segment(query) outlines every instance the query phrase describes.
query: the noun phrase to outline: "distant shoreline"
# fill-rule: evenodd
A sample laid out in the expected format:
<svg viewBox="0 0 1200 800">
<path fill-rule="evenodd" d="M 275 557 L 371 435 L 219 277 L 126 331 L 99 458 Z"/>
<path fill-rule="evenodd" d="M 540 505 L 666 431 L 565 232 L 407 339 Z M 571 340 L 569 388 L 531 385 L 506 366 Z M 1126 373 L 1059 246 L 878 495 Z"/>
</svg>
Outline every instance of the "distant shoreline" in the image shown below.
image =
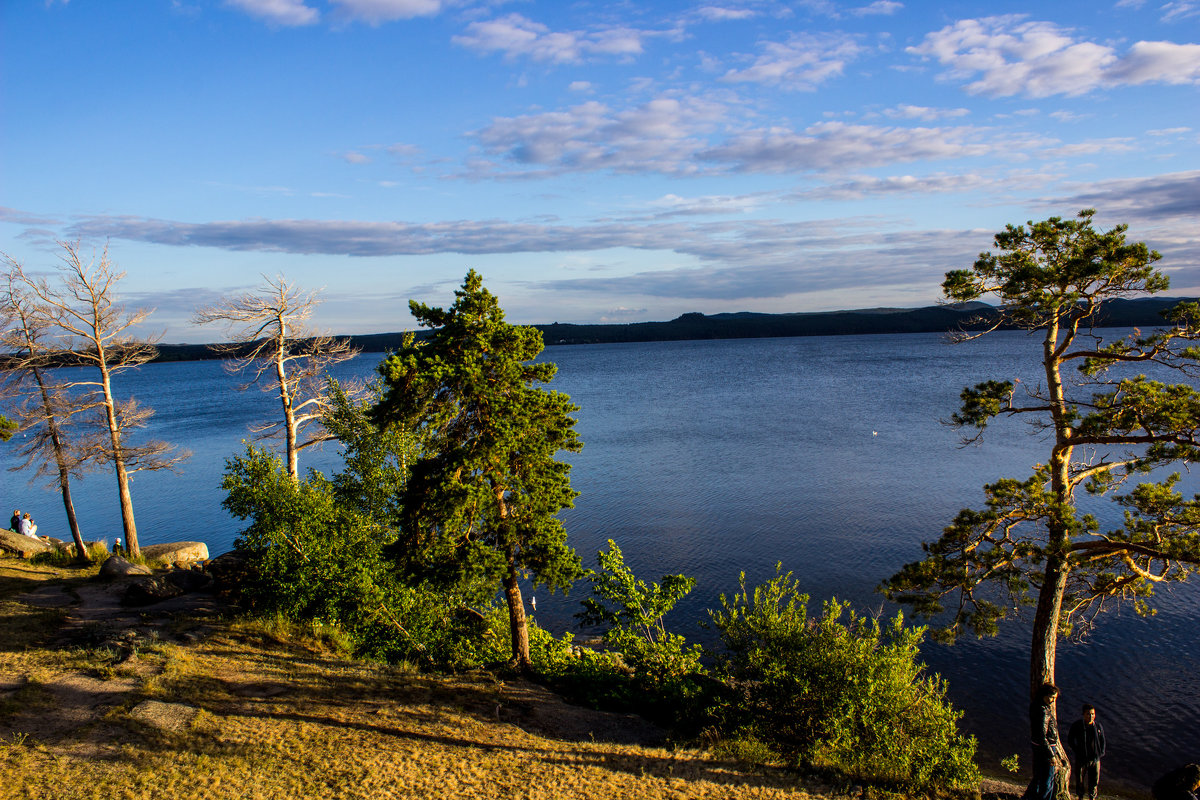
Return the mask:
<svg viewBox="0 0 1200 800">
<path fill-rule="evenodd" d="M 536 324 L 547 346 L 559 345 L 699 340 L 944 332 L 962 329 L 982 329 L 995 319 L 998 312 L 994 306 L 977 302 L 910 309 L 885 308 L 824 312 L 781 313 L 775 314 L 744 312 L 707 315 L 695 312 L 687 313 L 669 321 L 620 324 Z M 1192 297 L 1113 299 L 1105 304 L 1098 321 L 1106 327 L 1153 327 L 1164 323 L 1160 313 Z M 230 352 L 216 350 L 212 344 L 159 344 L 156 361 L 187 361 L 226 358 Z M 355 347 L 365 353 L 399 350 L 406 332 L 346 336 Z"/>
</svg>

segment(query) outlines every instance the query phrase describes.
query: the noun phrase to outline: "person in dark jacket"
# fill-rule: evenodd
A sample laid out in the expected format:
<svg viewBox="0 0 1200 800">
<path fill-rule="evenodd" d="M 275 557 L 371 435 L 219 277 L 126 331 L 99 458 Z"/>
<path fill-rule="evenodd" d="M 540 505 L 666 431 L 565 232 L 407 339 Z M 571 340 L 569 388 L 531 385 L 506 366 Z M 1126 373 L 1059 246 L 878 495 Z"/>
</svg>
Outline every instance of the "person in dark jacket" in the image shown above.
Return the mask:
<svg viewBox="0 0 1200 800">
<path fill-rule="evenodd" d="M 18 509 L 14 511 L 10 521 L 10 529 L 14 532 L 19 532 L 20 528 L 20 523 L 22 518 L 20 510 Z"/>
<path fill-rule="evenodd" d="M 1030 708 L 1030 723 L 1033 777 L 1024 795 L 1024 800 L 1055 800 L 1055 772 L 1061 766 L 1065 766 L 1065 755 L 1060 746 L 1054 707 L 1058 692 L 1057 686 L 1047 683 L 1040 687 Z"/>
<path fill-rule="evenodd" d="M 1082 717 L 1071 725 L 1068 734 L 1067 743 L 1074 756 L 1074 783 L 1076 795 L 1082 800 L 1096 800 L 1098 792 L 1098 782 L 1100 771 L 1100 760 L 1105 752 L 1105 738 L 1101 724 L 1097 721 L 1095 707 L 1084 703 L 1082 710 Z"/>
<path fill-rule="evenodd" d="M 1200 764 L 1190 763 L 1174 770 L 1161 777 L 1152 787 L 1152 793 L 1154 800 L 1198 800 L 1198 792 L 1200 792 Z"/>
</svg>

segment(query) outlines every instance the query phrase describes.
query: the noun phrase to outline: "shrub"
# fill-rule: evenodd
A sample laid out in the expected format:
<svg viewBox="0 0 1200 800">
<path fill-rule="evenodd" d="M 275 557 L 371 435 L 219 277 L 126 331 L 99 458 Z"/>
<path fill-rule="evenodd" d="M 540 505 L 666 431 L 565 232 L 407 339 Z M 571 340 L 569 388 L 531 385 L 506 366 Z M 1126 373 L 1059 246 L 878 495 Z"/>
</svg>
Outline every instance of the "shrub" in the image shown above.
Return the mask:
<svg viewBox="0 0 1200 800">
<path fill-rule="evenodd" d="M 278 455 L 249 446 L 245 455 L 229 459 L 223 485 L 228 494 L 223 504 L 234 516 L 251 521 L 235 544 L 247 557 L 247 577 L 239 591 L 244 602 L 257 614 L 279 614 L 290 620 L 319 622 L 337 626 L 353 637 L 356 655 L 383 661 L 409 661 L 423 665 L 459 669 L 480 664 L 479 615 L 461 614 L 467 598 L 444 590 L 436 592 L 424 585 L 409 586 L 399 582 L 381 551 L 396 537 L 390 530 L 361 511 L 320 474 L 311 474 L 306 481 L 292 481 Z"/>
<path fill-rule="evenodd" d="M 874 619 L 861 617 L 836 599 L 824 603 L 821 615 L 811 620 L 807 613 L 808 596 L 800 593 L 791 573 L 781 574 L 778 568 L 775 578 L 749 592 L 741 575 L 741 591 L 732 598 L 721 597 L 721 610 L 709 612 L 726 648 L 719 658 L 719 672 L 734 690 L 713 712 L 722 735 L 760 742 L 810 767 L 833 770 L 852 778 L 923 791 L 941 788 L 971 788 L 979 778 L 973 759 L 976 741 L 957 732 L 960 715 L 945 699 L 945 684 L 940 678 L 926 674 L 918 655 L 925 628 L 905 628 L 900 614 L 882 626 Z"/>
<path fill-rule="evenodd" d="M 689 645 L 685 637 L 666 631 L 663 618 L 695 585 L 695 579 L 681 575 L 664 575 L 660 583 L 647 584 L 636 578 L 624 562 L 622 550 L 610 538 L 608 551 L 598 552 L 599 569 L 588 573 L 592 586 L 592 596 L 582 601 L 585 610 L 578 616 L 584 624 L 604 624 L 603 642 L 608 649 L 620 654 L 620 662 L 609 660 L 610 667 L 603 664 L 576 665 L 601 683 L 602 690 L 592 690 L 610 705 L 636 708 L 643 713 L 667 719 L 679 726 L 693 722 L 704 702 L 700 645 Z"/>
</svg>

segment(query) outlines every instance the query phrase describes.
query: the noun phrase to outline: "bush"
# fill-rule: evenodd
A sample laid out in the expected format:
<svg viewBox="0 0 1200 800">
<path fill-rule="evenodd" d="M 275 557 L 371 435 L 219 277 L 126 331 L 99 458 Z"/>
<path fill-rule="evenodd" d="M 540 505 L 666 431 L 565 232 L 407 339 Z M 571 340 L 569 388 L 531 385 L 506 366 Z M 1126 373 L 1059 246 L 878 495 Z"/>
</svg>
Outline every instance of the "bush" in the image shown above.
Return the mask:
<svg viewBox="0 0 1200 800">
<path fill-rule="evenodd" d="M 875 619 L 860 617 L 837 599 L 824 603 L 821 615 L 813 620 L 807 616 L 808 595 L 801 594 L 791 574 L 777 571 L 775 578 L 749 592 L 741 575 L 741 591 L 731 599 L 721 597 L 722 609 L 709 614 L 727 649 L 719 658 L 719 673 L 734 690 L 713 713 L 723 736 L 759 742 L 809 767 L 836 771 L 852 778 L 919 791 L 968 788 L 978 783 L 978 772 L 974 762 L 975 740 L 957 732 L 960 715 L 945 699 L 945 684 L 939 677 L 927 675 L 918 655 L 925 628 L 905 628 L 900 614 L 883 626 Z"/>
<path fill-rule="evenodd" d="M 223 485 L 228 494 L 222 504 L 236 517 L 251 520 L 235 544 L 247 557 L 247 578 L 238 590 L 243 600 L 255 614 L 278 614 L 290 620 L 318 622 L 339 627 L 353 638 L 355 655 L 388 662 L 403 661 L 451 669 L 467 668 L 480 663 L 479 614 L 464 614 L 465 597 L 443 590 L 435 592 L 426 585 L 409 586 L 398 581 L 382 550 L 396 538 L 390 530 L 360 511 L 354 502 L 335 490 L 335 484 L 314 473 L 302 482 L 292 481 L 278 455 L 249 446 L 245 455 L 229 459 Z"/>
</svg>

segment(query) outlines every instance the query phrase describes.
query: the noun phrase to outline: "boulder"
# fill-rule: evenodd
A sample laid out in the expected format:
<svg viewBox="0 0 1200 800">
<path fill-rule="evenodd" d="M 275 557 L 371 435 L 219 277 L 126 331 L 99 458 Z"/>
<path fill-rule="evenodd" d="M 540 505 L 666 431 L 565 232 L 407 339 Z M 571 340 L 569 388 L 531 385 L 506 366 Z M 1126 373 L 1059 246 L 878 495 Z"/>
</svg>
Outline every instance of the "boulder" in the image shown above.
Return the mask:
<svg viewBox="0 0 1200 800">
<path fill-rule="evenodd" d="M 150 605 L 182 595 L 186 591 L 164 577 L 152 577 L 130 583 L 127 587 L 120 601 L 121 606 L 132 607 L 138 607 Z"/>
<path fill-rule="evenodd" d="M 55 546 L 41 539 L 36 539 L 6 530 L 0 532 L 0 550 L 14 554 L 22 558 L 28 558 L 39 553 L 48 552 L 55 549 Z"/>
<path fill-rule="evenodd" d="M 150 575 L 154 573 L 150 568 L 132 563 L 120 556 L 114 555 L 108 558 L 100 568 L 99 577 L 110 579 L 133 575 Z"/>
<path fill-rule="evenodd" d="M 161 544 L 145 546 L 140 549 L 142 557 L 148 562 L 159 562 L 167 564 L 183 564 L 209 560 L 209 552 L 207 546 L 204 542 L 191 541 Z"/>
<path fill-rule="evenodd" d="M 145 606 L 193 592 L 210 589 L 213 584 L 213 578 L 202 570 L 196 569 L 182 569 L 176 568 L 164 574 L 139 580 L 130 584 L 126 589 L 121 599 L 121 605 L 138 607 Z"/>
<path fill-rule="evenodd" d="M 241 585 L 245 578 L 247 567 L 247 555 L 237 550 L 224 553 L 209 561 L 204 565 L 205 571 L 215 579 L 218 594 L 226 594 L 234 592 Z"/>
</svg>

